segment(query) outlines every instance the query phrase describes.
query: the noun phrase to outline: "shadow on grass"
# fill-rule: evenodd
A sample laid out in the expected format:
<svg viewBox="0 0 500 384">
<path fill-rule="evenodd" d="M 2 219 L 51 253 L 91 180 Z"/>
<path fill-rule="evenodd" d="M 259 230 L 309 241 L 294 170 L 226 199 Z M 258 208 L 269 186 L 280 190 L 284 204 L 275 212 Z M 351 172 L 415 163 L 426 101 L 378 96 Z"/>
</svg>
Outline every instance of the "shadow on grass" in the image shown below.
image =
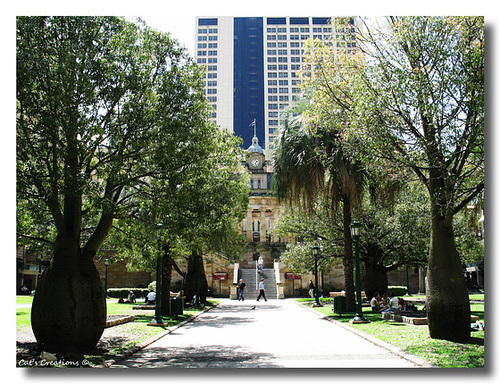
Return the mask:
<svg viewBox="0 0 500 384">
<path fill-rule="evenodd" d="M 472 336 L 472 337 L 464 341 L 462 341 L 456 342 L 460 344 L 473 345 L 477 345 L 484 346 L 484 338 L 481 338 Z"/>
</svg>

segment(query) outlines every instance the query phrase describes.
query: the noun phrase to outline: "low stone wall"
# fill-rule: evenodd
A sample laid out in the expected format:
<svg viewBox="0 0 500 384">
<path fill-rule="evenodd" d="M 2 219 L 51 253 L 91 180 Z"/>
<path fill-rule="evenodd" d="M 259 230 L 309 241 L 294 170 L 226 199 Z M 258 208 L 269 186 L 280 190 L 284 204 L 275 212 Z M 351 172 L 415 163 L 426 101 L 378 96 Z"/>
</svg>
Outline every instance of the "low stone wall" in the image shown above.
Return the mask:
<svg viewBox="0 0 500 384">
<path fill-rule="evenodd" d="M 105 328 L 113 327 L 114 326 L 123 324 L 129 322 L 133 322 L 135 318 L 133 315 L 111 315 L 107 317 L 107 320 L 105 324 Z"/>
<path fill-rule="evenodd" d="M 415 325 L 428 325 L 428 320 L 424 312 L 416 311 L 410 314 L 408 311 L 403 314 L 400 314 L 392 312 L 382 312 L 382 318 L 385 320 L 400 322 Z M 479 320 L 479 316 L 471 316 L 471 323 L 474 323 Z"/>
</svg>

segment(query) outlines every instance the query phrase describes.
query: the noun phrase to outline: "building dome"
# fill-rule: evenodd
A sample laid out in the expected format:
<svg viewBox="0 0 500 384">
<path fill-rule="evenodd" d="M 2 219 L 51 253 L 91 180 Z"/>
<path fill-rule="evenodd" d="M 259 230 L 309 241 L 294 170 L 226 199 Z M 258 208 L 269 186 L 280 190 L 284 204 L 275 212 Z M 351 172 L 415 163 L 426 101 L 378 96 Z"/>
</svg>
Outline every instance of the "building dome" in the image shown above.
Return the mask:
<svg viewBox="0 0 500 384">
<path fill-rule="evenodd" d="M 252 144 L 247 150 L 252 153 L 263 153 L 263 149 L 259 144 L 258 139 L 255 135 L 252 140 Z"/>
</svg>

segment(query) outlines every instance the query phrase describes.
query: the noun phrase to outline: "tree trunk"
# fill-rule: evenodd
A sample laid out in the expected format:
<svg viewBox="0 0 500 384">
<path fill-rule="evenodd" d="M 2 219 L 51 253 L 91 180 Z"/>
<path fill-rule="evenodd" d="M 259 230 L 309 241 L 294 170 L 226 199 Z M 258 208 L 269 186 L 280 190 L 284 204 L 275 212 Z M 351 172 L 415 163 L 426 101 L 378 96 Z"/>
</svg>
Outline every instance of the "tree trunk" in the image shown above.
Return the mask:
<svg viewBox="0 0 500 384">
<path fill-rule="evenodd" d="M 427 301 L 428 323 L 430 335 L 433 338 L 455 341 L 467 340 L 470 336 L 470 307 L 467 288 L 459 257 L 454 240 L 452 225 L 446 226 L 445 221 L 434 209 L 432 218 L 430 251 L 427 276 L 428 282 Z"/>
<path fill-rule="evenodd" d="M 345 253 L 343 261 L 345 285 L 346 301 L 346 312 L 355 312 L 356 310 L 355 288 L 354 277 L 353 241 L 350 230 L 351 219 L 351 208 L 349 199 L 345 198 L 343 201 L 343 226 L 344 248 Z"/>
<path fill-rule="evenodd" d="M 94 349 L 104 330 L 106 319 L 106 306 L 104 289 L 101 283 L 98 272 L 92 259 L 83 256 L 77 239 L 67 236 L 63 238 L 58 236 L 54 249 L 54 257 L 50 265 L 44 272 L 37 287 L 32 307 L 31 319 L 33 332 L 38 343 L 44 350 L 56 352 L 78 351 Z"/>
<path fill-rule="evenodd" d="M 172 260 L 170 250 L 170 245 L 166 244 L 163 248 L 164 252 L 162 258 L 162 287 L 161 300 L 162 298 L 161 308 L 162 316 L 170 316 L 170 292 L 171 280 L 172 264 Z"/>
<path fill-rule="evenodd" d="M 387 292 L 388 288 L 388 279 L 385 266 L 379 265 L 378 261 L 380 260 L 379 257 L 373 257 L 367 256 L 365 259 L 365 265 L 364 288 L 367 299 L 371 299 L 373 297 L 375 292 L 379 292 L 382 295 Z"/>
<path fill-rule="evenodd" d="M 185 287 L 184 289 L 186 298 L 186 302 L 190 302 L 198 289 L 200 296 L 200 303 L 205 303 L 208 292 L 208 283 L 204 271 L 202 253 L 193 251 L 188 260 L 188 268 L 185 281 Z"/>
</svg>

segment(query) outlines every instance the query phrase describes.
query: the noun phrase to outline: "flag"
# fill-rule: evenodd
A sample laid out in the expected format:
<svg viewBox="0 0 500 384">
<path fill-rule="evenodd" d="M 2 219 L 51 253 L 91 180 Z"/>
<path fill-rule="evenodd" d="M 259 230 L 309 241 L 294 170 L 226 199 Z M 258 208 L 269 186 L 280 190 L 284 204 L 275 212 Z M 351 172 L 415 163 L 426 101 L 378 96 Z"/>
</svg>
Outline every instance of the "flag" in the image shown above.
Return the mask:
<svg viewBox="0 0 500 384">
<path fill-rule="evenodd" d="M 249 126 L 249 128 L 254 128 L 255 126 L 255 118 Z"/>
</svg>

